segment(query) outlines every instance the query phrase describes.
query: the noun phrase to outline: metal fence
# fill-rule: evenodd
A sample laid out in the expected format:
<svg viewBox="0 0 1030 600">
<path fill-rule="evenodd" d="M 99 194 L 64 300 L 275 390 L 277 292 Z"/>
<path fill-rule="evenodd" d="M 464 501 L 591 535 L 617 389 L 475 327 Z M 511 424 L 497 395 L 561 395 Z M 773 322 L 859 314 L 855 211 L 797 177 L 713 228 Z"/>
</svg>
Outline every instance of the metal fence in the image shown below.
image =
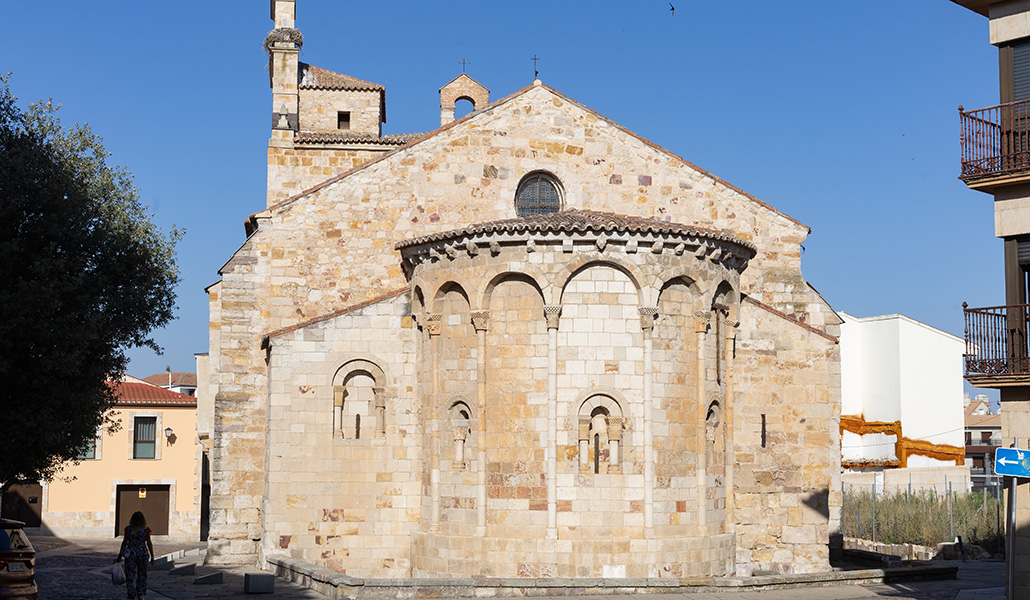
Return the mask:
<svg viewBox="0 0 1030 600">
<path fill-rule="evenodd" d="M 1004 552 L 1004 504 L 1001 478 L 989 477 L 987 486 L 969 491 L 963 481 L 948 481 L 943 492 L 934 488 L 896 488 L 885 491 L 880 485 L 844 484 L 841 526 L 843 535 L 888 544 L 915 544 L 932 547 L 943 542 L 954 542 L 960 535 L 964 542 L 976 544 L 993 554 Z"/>
</svg>

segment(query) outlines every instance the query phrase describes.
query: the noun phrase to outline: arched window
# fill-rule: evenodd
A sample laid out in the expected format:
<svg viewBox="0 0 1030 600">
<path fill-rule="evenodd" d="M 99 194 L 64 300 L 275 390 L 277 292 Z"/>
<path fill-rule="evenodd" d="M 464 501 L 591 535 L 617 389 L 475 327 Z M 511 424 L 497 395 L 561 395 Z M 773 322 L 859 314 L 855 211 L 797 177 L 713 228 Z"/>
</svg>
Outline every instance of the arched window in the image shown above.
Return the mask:
<svg viewBox="0 0 1030 600">
<path fill-rule="evenodd" d="M 579 408 L 579 461 L 581 473 L 606 474 L 621 473 L 619 448 L 623 425 L 622 410 L 616 400 L 604 394 L 595 394 L 587 398 Z"/>
<path fill-rule="evenodd" d="M 370 361 L 358 359 L 350 361 L 339 368 L 334 378 L 333 435 L 338 438 L 353 439 L 379 438 L 385 436 L 385 389 L 382 387 L 385 379 L 382 369 Z"/>
<path fill-rule="evenodd" d="M 466 442 L 471 432 L 472 412 L 467 403 L 461 400 L 455 400 L 448 411 L 453 432 L 454 452 L 451 469 L 455 471 L 461 471 L 466 470 L 468 462 L 466 458 L 467 448 Z"/>
<path fill-rule="evenodd" d="M 521 217 L 558 212 L 562 207 L 563 196 L 558 180 L 548 173 L 542 172 L 536 172 L 528 175 L 520 182 L 515 201 L 517 216 Z"/>
</svg>

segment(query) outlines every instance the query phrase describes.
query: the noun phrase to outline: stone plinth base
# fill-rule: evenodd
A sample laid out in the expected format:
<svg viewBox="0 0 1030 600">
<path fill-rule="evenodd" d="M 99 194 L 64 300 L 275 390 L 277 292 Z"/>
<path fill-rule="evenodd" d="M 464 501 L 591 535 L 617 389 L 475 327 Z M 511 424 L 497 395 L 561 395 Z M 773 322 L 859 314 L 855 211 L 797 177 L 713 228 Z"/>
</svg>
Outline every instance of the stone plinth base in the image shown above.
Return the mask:
<svg viewBox="0 0 1030 600">
<path fill-rule="evenodd" d="M 735 546 L 733 534 L 714 535 L 704 538 L 661 538 L 618 540 L 560 539 L 518 539 L 449 535 L 419 532 L 412 535 L 412 576 L 418 578 L 451 577 L 552 578 L 623 578 L 702 577 L 727 575 L 733 573 Z"/>
</svg>

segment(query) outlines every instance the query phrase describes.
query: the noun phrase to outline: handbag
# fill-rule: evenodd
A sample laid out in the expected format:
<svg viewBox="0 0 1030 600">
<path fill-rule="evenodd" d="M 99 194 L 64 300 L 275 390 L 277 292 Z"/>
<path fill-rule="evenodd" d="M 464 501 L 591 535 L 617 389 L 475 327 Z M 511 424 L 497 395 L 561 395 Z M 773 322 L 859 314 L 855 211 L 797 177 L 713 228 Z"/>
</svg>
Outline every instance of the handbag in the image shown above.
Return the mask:
<svg viewBox="0 0 1030 600">
<path fill-rule="evenodd" d="M 112 579 L 112 583 L 116 585 L 120 585 L 124 584 L 126 579 L 123 565 L 119 562 L 120 563 L 115 563 L 111 573 Z"/>
</svg>

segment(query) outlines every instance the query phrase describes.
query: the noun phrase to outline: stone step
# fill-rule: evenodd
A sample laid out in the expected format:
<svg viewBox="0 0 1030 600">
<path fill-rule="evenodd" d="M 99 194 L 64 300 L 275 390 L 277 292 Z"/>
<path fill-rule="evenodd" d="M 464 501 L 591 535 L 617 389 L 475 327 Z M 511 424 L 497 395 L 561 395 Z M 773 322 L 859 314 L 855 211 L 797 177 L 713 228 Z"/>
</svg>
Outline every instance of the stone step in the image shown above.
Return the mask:
<svg viewBox="0 0 1030 600">
<path fill-rule="evenodd" d="M 198 585 L 219 584 L 223 583 L 223 573 L 220 571 L 198 577 L 194 580 L 194 584 Z"/>
<path fill-rule="evenodd" d="M 170 569 L 169 572 L 170 575 L 196 575 L 196 563 L 189 563 L 184 565 Z"/>
</svg>

